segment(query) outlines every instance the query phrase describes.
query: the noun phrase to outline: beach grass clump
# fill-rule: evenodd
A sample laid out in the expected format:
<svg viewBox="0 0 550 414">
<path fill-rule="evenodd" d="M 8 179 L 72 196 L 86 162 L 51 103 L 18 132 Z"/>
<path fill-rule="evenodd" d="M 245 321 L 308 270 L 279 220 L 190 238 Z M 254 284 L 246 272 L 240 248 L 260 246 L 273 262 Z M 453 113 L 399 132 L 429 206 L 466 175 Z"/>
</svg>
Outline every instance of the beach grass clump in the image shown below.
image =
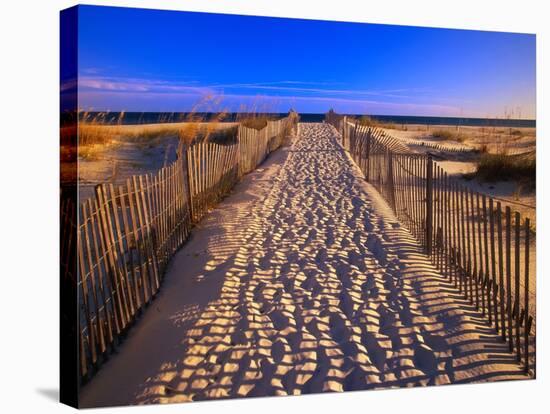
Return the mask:
<svg viewBox="0 0 550 414">
<path fill-rule="evenodd" d="M 367 115 L 363 115 L 365 116 L 362 116 L 357 119 L 358 124 L 363 126 L 378 127 L 380 126 L 380 123 L 375 119 Z"/>
<path fill-rule="evenodd" d="M 401 130 L 406 131 L 408 130 L 408 126 L 405 124 L 400 124 L 389 122 L 385 123 L 382 123 L 381 122 L 380 127 L 388 129 Z"/>
<path fill-rule="evenodd" d="M 98 124 L 80 123 L 78 128 L 79 140 L 79 145 L 96 145 L 101 144 L 103 145 L 111 143 L 116 140 L 124 139 L 138 141 L 148 141 L 157 138 L 173 135 L 177 135 L 182 125 L 178 123 L 168 124 L 128 125 L 106 125 Z"/>
<path fill-rule="evenodd" d="M 159 118 L 157 123 L 147 124 L 124 124 L 125 112 L 120 112 L 115 119 L 110 112 L 106 112 L 92 113 L 88 112 L 84 112 L 79 116 L 78 135 L 80 146 L 90 146 L 111 144 L 113 141 L 120 140 L 132 141 L 136 143 L 149 143 L 158 138 L 163 138 L 169 136 L 179 136 L 181 130 L 187 128 L 190 123 L 200 123 L 205 121 L 203 116 L 197 113 L 196 107 L 191 112 L 177 122 L 171 122 L 163 116 Z M 220 112 L 213 116 L 212 123 L 217 123 L 225 118 L 227 112 Z"/>
<path fill-rule="evenodd" d="M 238 130 L 238 126 L 230 126 L 232 127 L 224 128 L 210 129 L 210 130 L 205 137 L 205 141 L 215 143 L 221 145 L 231 145 L 237 143 Z"/>
<path fill-rule="evenodd" d="M 238 117 L 237 121 L 243 126 L 252 129 L 261 130 L 267 126 L 268 122 L 271 118 L 269 116 L 261 114 L 248 114 L 242 117 Z"/>
<path fill-rule="evenodd" d="M 474 175 L 478 179 L 489 182 L 514 180 L 529 185 L 534 185 L 536 180 L 536 158 L 534 154 L 508 155 L 504 153 L 492 154 L 486 153 L 481 155 Z"/>
<path fill-rule="evenodd" d="M 463 142 L 466 140 L 466 136 L 457 132 L 441 129 L 440 129 L 433 131 L 431 135 L 434 139 L 443 140 L 455 141 L 459 142 Z"/>
<path fill-rule="evenodd" d="M 399 130 L 406 130 L 409 128 L 404 124 L 400 124 L 393 122 L 384 122 L 377 120 L 377 119 L 367 115 L 364 115 L 356 119 L 358 124 L 364 126 L 381 128 Z"/>
<path fill-rule="evenodd" d="M 294 127 L 299 121 L 299 117 L 298 113 L 293 110 L 290 110 L 288 116 L 288 122 L 285 123 L 282 131 L 281 131 L 283 139 L 282 144 L 284 146 L 290 145 L 291 141 L 291 137 L 294 131 Z"/>
<path fill-rule="evenodd" d="M 221 145 L 230 145 L 237 142 L 238 126 L 234 125 L 226 126 L 217 122 L 213 122 L 209 123 L 189 123 L 182 127 L 178 131 L 179 143 L 185 147 L 198 143 L 205 142 L 215 143 Z"/>
<path fill-rule="evenodd" d="M 489 153 L 489 145 L 487 143 L 483 143 L 479 146 L 478 151 L 478 152 L 482 154 L 486 154 Z"/>
</svg>

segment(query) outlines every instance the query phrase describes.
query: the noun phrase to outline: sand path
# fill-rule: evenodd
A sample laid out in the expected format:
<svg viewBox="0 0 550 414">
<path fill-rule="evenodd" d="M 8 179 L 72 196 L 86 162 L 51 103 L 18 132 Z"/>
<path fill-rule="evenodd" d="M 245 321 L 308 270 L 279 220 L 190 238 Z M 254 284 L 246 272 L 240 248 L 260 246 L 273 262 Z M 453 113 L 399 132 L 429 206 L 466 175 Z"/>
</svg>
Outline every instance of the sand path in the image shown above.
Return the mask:
<svg viewBox="0 0 550 414">
<path fill-rule="evenodd" d="M 408 232 L 401 227 L 376 191 L 363 180 L 360 172 L 340 146 L 333 128 L 324 124 L 300 124 L 300 134 L 291 147 L 277 151 L 261 168 L 246 177 L 235 190 L 194 229 L 192 238 L 174 258 L 159 295 L 115 355 L 82 390 L 81 405 L 86 406 L 157 403 L 233 397 L 280 395 L 525 378 L 504 344 L 485 323 L 483 318 L 459 296 L 458 291 L 430 264 Z"/>
</svg>

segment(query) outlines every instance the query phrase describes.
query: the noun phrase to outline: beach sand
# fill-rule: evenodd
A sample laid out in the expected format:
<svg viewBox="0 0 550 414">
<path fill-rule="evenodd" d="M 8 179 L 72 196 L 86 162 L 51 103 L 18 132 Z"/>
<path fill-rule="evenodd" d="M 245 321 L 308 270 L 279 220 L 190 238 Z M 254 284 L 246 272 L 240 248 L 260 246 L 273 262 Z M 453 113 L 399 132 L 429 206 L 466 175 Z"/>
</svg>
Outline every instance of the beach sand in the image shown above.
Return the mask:
<svg viewBox="0 0 550 414">
<path fill-rule="evenodd" d="M 385 203 L 338 144 L 333 128 L 325 124 L 300 124 L 298 137 L 291 146 L 275 152 L 262 166 L 248 176 L 192 231 L 192 236 L 172 261 L 158 296 L 132 330 L 118 352 L 81 391 L 80 402 L 82 407 L 175 402 L 222 398 L 301 394 L 527 378 L 508 349 L 483 318 L 431 264 L 411 235 L 399 223 Z"/>
<path fill-rule="evenodd" d="M 406 125 L 401 128 L 385 128 L 391 135 L 406 141 L 411 145 L 422 146 L 422 142 L 426 146 L 433 144 L 443 145 L 451 149 L 479 149 L 483 146 L 486 146 L 486 150 L 491 153 L 497 153 L 505 149 L 508 155 L 519 154 L 529 152 L 535 150 L 536 140 L 536 128 L 530 127 L 493 127 L 442 125 Z M 444 131 L 456 136 L 460 136 L 461 140 L 433 138 L 432 134 L 438 131 Z"/>
</svg>

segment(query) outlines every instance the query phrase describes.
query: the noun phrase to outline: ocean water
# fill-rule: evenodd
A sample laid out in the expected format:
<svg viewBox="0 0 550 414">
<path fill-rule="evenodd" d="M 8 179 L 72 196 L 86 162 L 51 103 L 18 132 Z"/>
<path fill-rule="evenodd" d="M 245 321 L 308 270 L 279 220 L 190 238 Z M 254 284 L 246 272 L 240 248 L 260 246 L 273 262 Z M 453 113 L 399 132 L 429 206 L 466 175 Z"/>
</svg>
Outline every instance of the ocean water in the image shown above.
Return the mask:
<svg viewBox="0 0 550 414">
<path fill-rule="evenodd" d="M 522 119 L 497 119 L 454 117 L 403 116 L 389 115 L 368 115 L 374 119 L 383 122 L 400 124 L 443 125 L 448 125 L 490 127 L 536 127 L 536 120 Z M 190 114 L 186 112 L 174 112 L 170 113 L 156 112 L 125 112 L 121 120 L 119 112 L 101 113 L 95 113 L 91 112 L 86 115 L 89 119 L 95 119 L 108 124 L 114 124 L 118 123 L 127 124 L 144 124 L 174 122 L 184 122 Z M 317 113 L 300 113 L 300 122 L 323 122 L 325 114 Z M 242 113 L 229 113 L 224 117 L 223 122 L 233 122 L 238 118 L 247 115 Z M 207 121 L 216 119 L 217 114 L 213 113 L 196 113 L 195 115 Z M 288 113 L 270 113 L 269 115 L 276 118 L 284 118 Z M 363 114 L 346 114 L 349 116 L 355 116 L 359 117 Z M 82 113 L 79 119 L 83 120 Z"/>
</svg>

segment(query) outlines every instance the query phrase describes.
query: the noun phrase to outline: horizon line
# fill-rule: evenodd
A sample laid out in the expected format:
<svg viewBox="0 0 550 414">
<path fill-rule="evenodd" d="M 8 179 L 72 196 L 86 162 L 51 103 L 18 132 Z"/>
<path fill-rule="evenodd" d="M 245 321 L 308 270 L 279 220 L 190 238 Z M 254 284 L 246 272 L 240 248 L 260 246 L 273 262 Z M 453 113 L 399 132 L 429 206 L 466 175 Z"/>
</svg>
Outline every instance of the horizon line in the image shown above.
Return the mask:
<svg viewBox="0 0 550 414">
<path fill-rule="evenodd" d="M 78 113 L 119 113 L 117 114 L 123 113 L 127 114 L 130 113 L 143 114 L 147 113 L 152 114 L 187 114 L 191 113 L 206 114 L 218 114 L 222 113 L 233 114 L 284 114 L 289 113 L 292 109 L 285 111 L 242 111 L 238 110 L 234 111 L 158 111 L 136 111 L 114 110 L 99 110 L 92 109 L 88 110 L 79 110 Z M 382 117 L 422 118 L 435 118 L 458 119 L 498 120 L 519 121 L 536 121 L 537 118 L 509 118 L 494 116 L 487 117 L 473 116 L 452 116 L 430 115 L 408 115 L 386 114 L 354 113 L 334 112 L 335 114 L 345 116 L 359 116 Z M 298 111 L 294 110 L 297 114 L 318 115 L 322 115 L 327 113 L 330 111 L 322 112 L 316 112 Z"/>
</svg>

